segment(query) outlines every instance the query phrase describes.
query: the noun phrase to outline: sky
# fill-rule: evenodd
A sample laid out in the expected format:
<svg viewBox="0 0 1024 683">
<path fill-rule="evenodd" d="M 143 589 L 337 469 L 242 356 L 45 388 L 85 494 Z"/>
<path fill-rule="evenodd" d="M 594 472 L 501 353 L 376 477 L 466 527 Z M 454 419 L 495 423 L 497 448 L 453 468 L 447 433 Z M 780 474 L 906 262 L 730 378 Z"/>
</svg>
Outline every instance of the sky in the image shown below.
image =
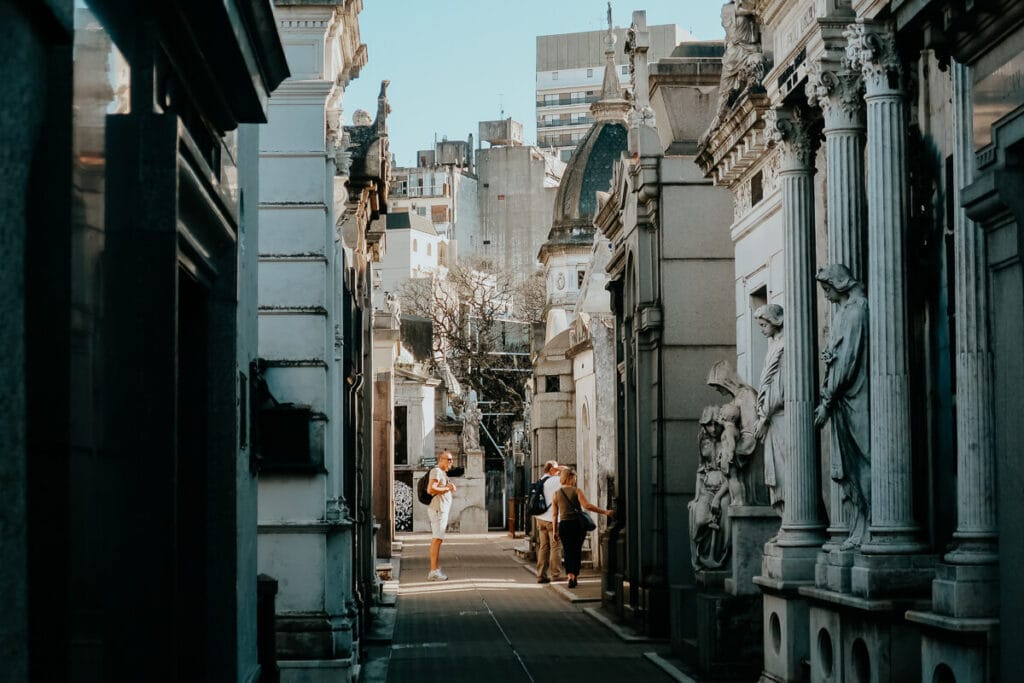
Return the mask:
<svg viewBox="0 0 1024 683">
<path fill-rule="evenodd" d="M 607 27 L 605 0 L 365 0 L 360 17 L 361 40 L 367 45 L 368 63 L 346 89 L 343 106 L 344 123 L 350 124 L 353 112 L 362 108 L 374 115 L 381 80 L 390 80 L 388 94 L 392 109 L 389 119 L 390 148 L 399 166 L 415 166 L 416 150 L 433 148 L 434 138 L 465 139 L 470 132 L 477 138 L 477 122 L 510 116 L 524 125 L 525 142 L 535 142 L 535 37 L 541 35 L 597 30 Z M 646 9 L 648 26 L 673 23 L 702 40 L 721 39 L 725 34 L 720 22 L 721 0 L 637 0 L 630 4 L 612 1 L 613 24 L 624 27 L 630 25 L 632 10 Z"/>
</svg>

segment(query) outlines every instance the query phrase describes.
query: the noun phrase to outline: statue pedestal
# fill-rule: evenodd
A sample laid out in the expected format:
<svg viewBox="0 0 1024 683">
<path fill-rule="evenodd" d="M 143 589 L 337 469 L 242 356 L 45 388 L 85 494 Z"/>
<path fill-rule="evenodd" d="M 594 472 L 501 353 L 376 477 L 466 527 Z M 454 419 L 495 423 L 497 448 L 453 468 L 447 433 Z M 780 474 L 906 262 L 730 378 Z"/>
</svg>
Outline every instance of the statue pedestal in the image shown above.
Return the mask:
<svg viewBox="0 0 1024 683">
<path fill-rule="evenodd" d="M 695 579 L 698 589 L 685 620 L 692 620 L 695 625 L 694 633 L 683 641 L 677 652 L 698 669 L 702 678 L 753 680 L 761 669 L 762 649 L 761 598 L 759 594 L 735 595 L 720 590 L 724 584 L 732 581 L 730 573 L 723 571 L 696 572 Z"/>
<path fill-rule="evenodd" d="M 760 591 L 753 582 L 753 577 L 761 574 L 763 550 L 764 546 L 770 538 L 778 533 L 781 520 L 773 508 L 766 506 L 731 506 L 726 510 L 731 520 L 732 570 L 730 575 L 724 582 L 724 590 L 733 595 L 760 595 Z"/>
<path fill-rule="evenodd" d="M 852 572 L 856 550 L 841 550 L 834 548 L 830 550 L 823 550 L 819 553 L 815 570 L 815 587 L 840 593 L 850 593 L 852 588 Z"/>
<path fill-rule="evenodd" d="M 468 449 L 465 451 L 466 457 L 465 477 L 484 477 L 484 451 L 481 449 Z"/>
<path fill-rule="evenodd" d="M 907 620 L 907 612 L 929 604 L 927 599 L 915 600 L 911 598 L 874 600 L 814 587 L 804 587 L 798 592 L 808 600 L 810 681 L 828 680 L 845 681 L 870 680 L 879 683 L 897 683 L 903 681 L 922 680 L 922 662 L 921 631 Z M 930 671 L 925 679 L 932 680 Z"/>
<path fill-rule="evenodd" d="M 449 529 L 463 533 L 486 533 L 488 529 L 488 516 L 486 506 L 486 480 L 484 470 L 484 452 L 479 449 L 468 449 L 466 453 L 466 463 L 464 475 L 453 479 L 458 488 L 453 498 L 453 505 L 449 521 Z"/>
</svg>

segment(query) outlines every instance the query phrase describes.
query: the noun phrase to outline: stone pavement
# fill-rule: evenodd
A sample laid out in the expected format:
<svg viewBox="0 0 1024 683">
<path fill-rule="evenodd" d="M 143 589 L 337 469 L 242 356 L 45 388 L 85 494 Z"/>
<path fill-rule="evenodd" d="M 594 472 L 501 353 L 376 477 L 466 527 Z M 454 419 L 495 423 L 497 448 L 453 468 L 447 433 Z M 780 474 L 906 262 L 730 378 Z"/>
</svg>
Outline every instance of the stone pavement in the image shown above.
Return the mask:
<svg viewBox="0 0 1024 683">
<path fill-rule="evenodd" d="M 419 683 L 467 681 L 493 683 L 526 681 L 560 683 L 571 681 L 660 681 L 683 680 L 669 675 L 652 662 L 669 649 L 665 643 L 627 642 L 583 609 L 596 607 L 594 601 L 570 602 L 565 583 L 541 585 L 512 552 L 516 542 L 503 533 L 449 535 L 441 550 L 441 566 L 450 578 L 445 582 L 427 582 L 429 538 L 427 534 L 400 534 L 402 547 L 393 638 L 389 649 L 379 642 L 361 678 L 365 682 Z M 580 585 L 587 597 L 600 588 L 589 582 Z"/>
</svg>

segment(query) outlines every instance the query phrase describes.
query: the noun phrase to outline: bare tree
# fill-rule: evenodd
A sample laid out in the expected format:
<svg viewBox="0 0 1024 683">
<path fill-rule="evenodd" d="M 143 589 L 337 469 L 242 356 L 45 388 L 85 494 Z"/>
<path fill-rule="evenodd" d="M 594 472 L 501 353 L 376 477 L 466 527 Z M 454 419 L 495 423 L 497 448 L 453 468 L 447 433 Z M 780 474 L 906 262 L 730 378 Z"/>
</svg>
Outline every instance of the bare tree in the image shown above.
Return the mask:
<svg viewBox="0 0 1024 683">
<path fill-rule="evenodd" d="M 458 380 L 476 390 L 489 418 L 485 423 L 494 439 L 500 444 L 507 437 L 513 421 L 521 418 L 523 406 L 523 384 L 530 372 L 529 343 L 532 324 L 538 320 L 543 308 L 543 278 L 540 279 L 540 298 L 538 303 L 537 275 L 524 278 L 522 274 L 496 270 L 485 260 L 463 262 L 448 270 L 446 275 L 409 281 L 400 291 L 403 311 L 427 318 L 432 321 L 435 364 L 445 363 Z"/>
</svg>

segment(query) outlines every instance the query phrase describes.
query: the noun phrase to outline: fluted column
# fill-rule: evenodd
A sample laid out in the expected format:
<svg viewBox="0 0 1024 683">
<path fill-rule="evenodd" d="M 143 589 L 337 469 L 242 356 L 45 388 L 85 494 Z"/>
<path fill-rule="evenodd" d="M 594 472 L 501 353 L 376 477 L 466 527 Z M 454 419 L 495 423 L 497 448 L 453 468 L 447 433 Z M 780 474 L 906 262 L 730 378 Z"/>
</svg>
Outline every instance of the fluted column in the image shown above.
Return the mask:
<svg viewBox="0 0 1024 683">
<path fill-rule="evenodd" d="M 988 301 L 986 282 L 987 268 L 983 233 L 960 206 L 960 189 L 973 182 L 974 160 L 972 114 L 972 83 L 970 67 L 954 62 L 951 66 L 953 90 L 952 107 L 954 182 L 954 227 L 957 393 L 957 527 L 953 538 L 957 546 L 944 558 L 949 562 L 959 564 L 987 564 L 997 562 L 997 521 L 992 399 L 992 357 L 987 325 Z"/>
<path fill-rule="evenodd" d="M 847 28 L 847 57 L 851 67 L 860 67 L 866 88 L 867 130 L 867 244 L 869 255 L 867 272 L 870 331 L 871 491 L 870 541 L 861 546 L 864 553 L 914 553 L 923 549 L 913 515 L 908 356 L 908 321 L 906 299 L 906 269 L 904 227 L 907 219 L 906 115 L 899 60 L 892 32 L 884 27 L 856 23 Z"/>
<path fill-rule="evenodd" d="M 787 491 L 781 531 L 777 541 L 778 546 L 818 547 L 822 543 L 824 526 L 819 502 L 817 436 L 812 415 L 817 402 L 816 359 L 814 208 L 813 183 L 813 142 L 806 119 L 795 108 L 769 110 L 766 119 L 766 137 L 780 147 L 785 280 L 784 303 L 786 314 L 786 362 L 784 366 L 785 411 L 790 442 L 787 462 Z"/>
<path fill-rule="evenodd" d="M 866 284 L 865 261 L 865 227 L 864 148 L 865 132 L 864 111 L 860 73 L 847 69 L 831 70 L 815 63 L 809 70 L 806 94 L 810 103 L 821 108 L 823 114 L 827 169 L 827 193 L 828 263 L 845 264 L 857 280 Z M 826 549 L 841 542 L 850 534 L 839 484 L 830 480 L 829 493 L 829 542 Z"/>
</svg>

